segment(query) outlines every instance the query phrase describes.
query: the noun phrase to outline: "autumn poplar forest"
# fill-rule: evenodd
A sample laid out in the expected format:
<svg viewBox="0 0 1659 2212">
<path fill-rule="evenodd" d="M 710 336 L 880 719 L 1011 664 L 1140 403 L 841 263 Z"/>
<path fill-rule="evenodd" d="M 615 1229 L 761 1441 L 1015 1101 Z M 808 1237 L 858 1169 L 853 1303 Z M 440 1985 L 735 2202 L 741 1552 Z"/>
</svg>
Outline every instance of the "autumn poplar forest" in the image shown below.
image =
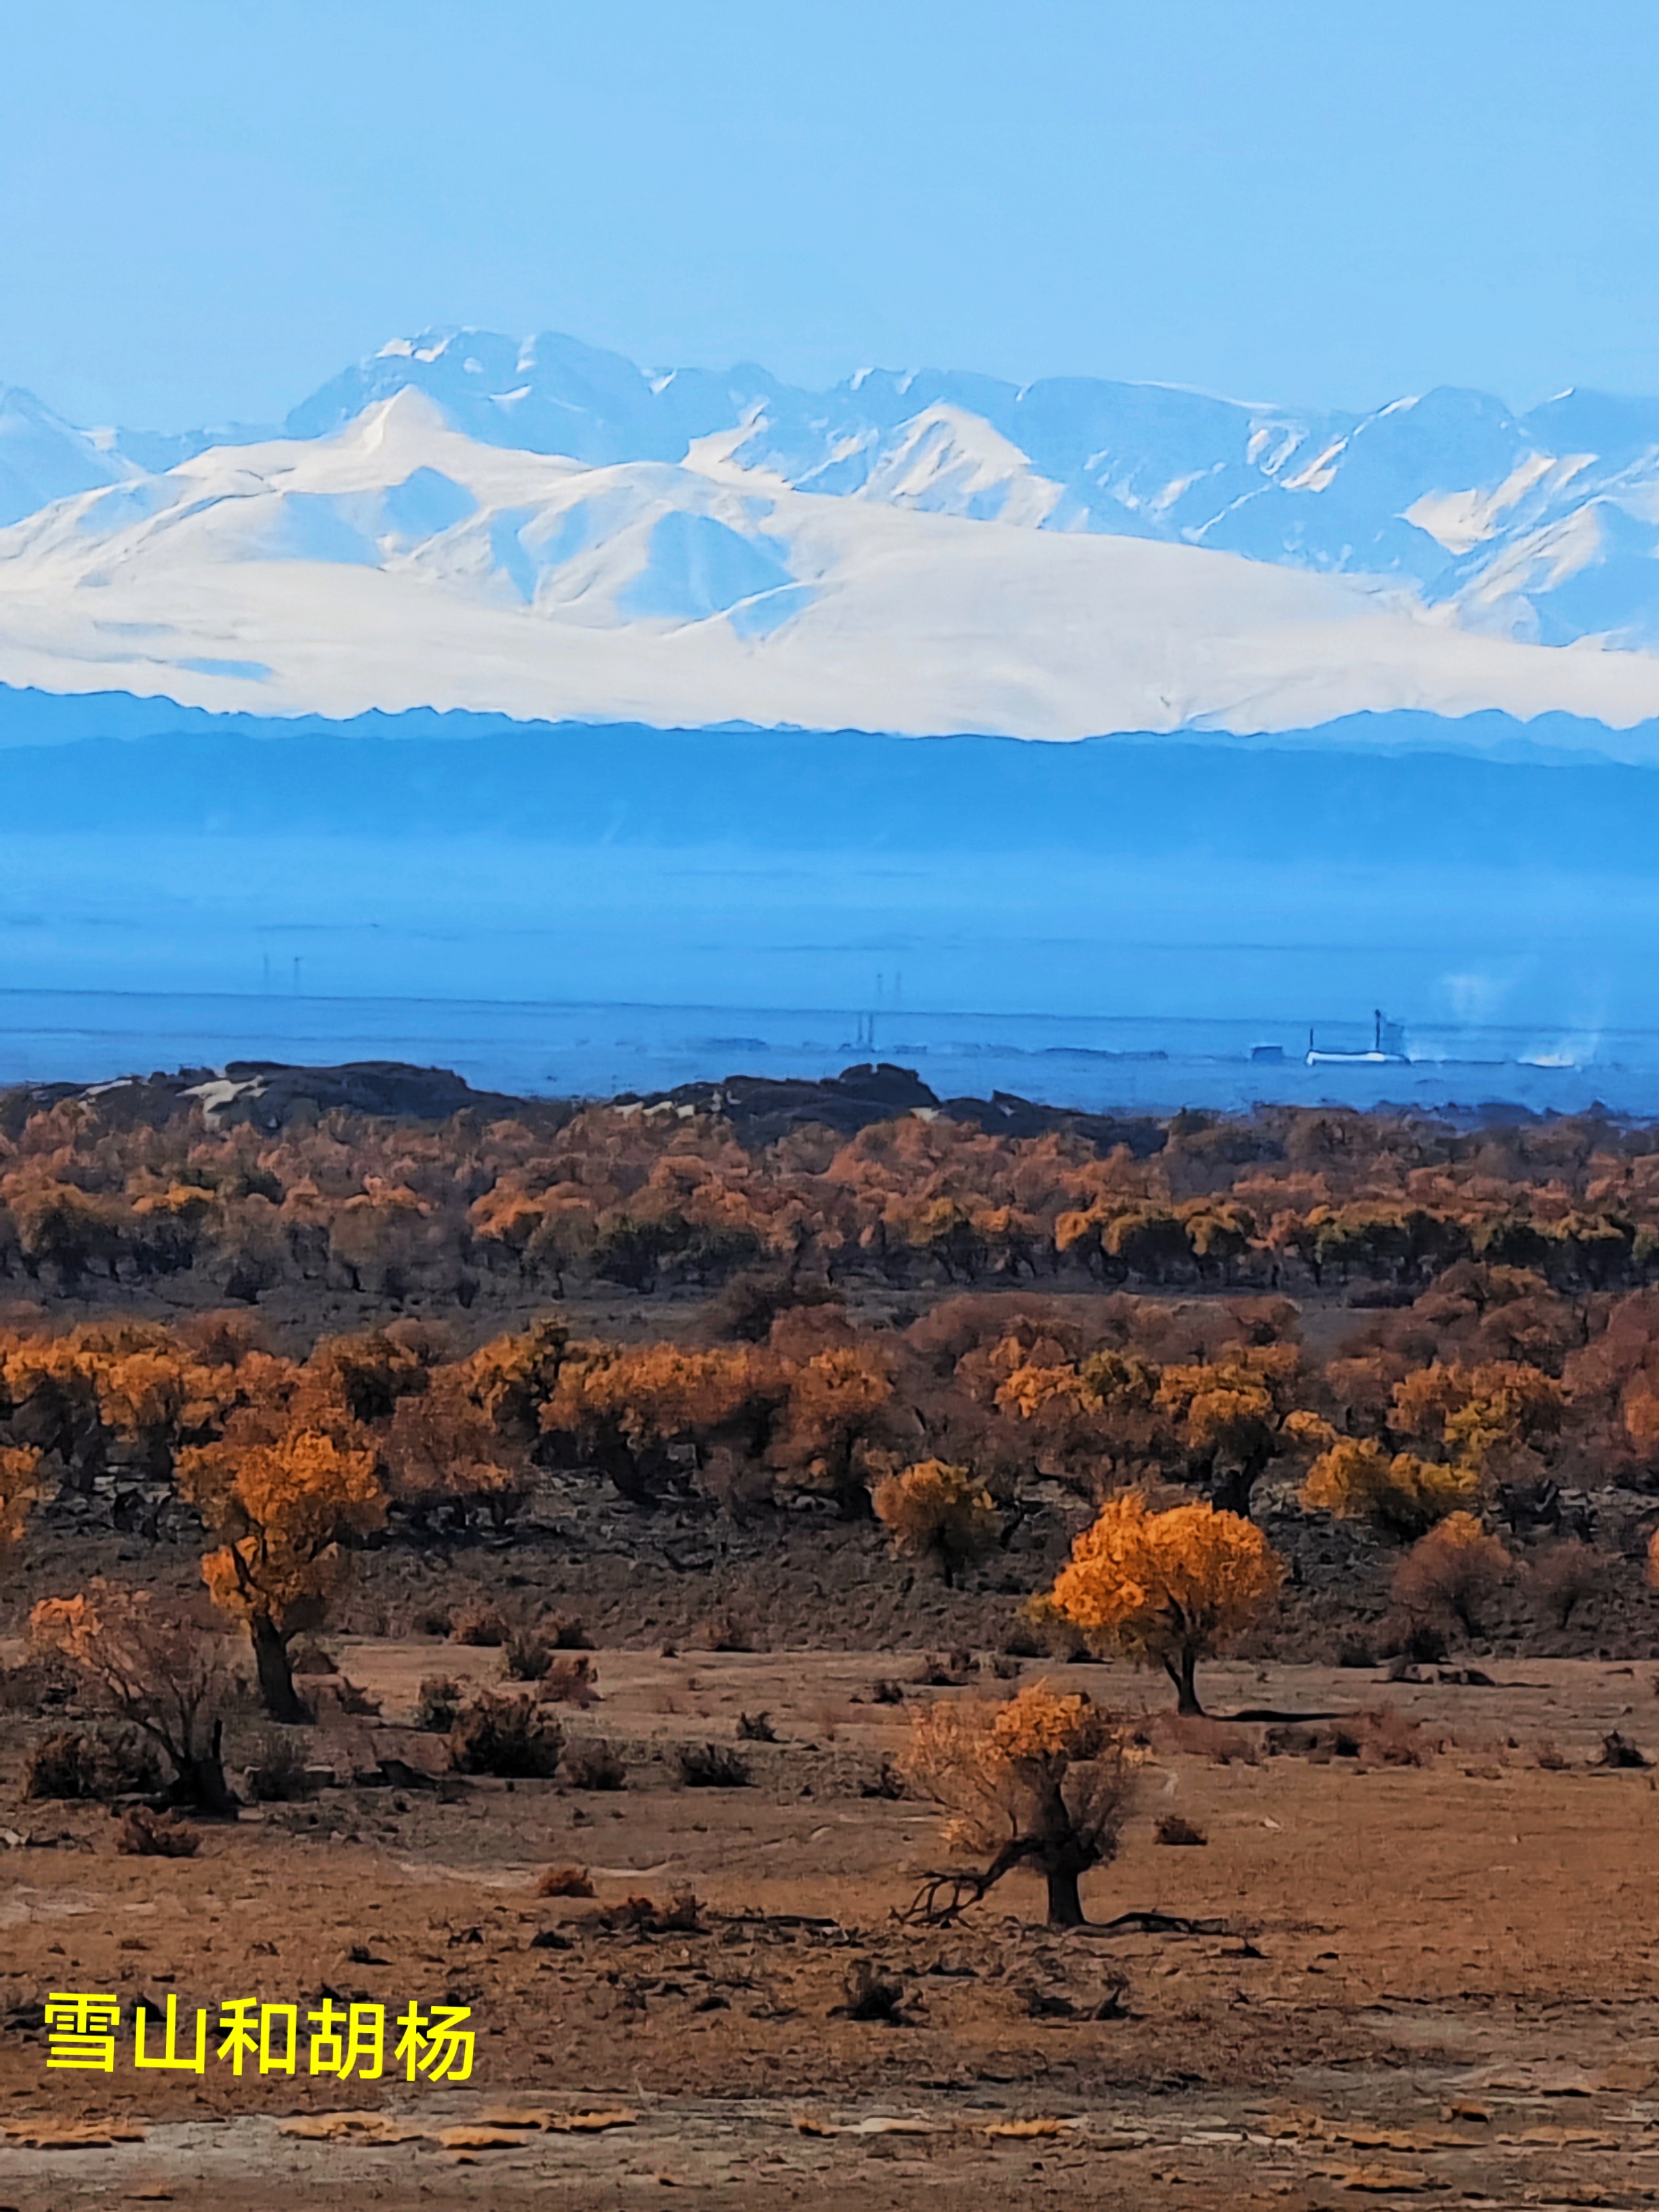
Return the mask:
<svg viewBox="0 0 1659 2212">
<path fill-rule="evenodd" d="M 1659 1129 L 1611 1119 L 1287 1109 L 1112 1120 L 1002 1100 L 920 1103 L 905 1070 L 871 1066 L 817 1086 L 733 1083 L 602 1104 L 468 1097 L 369 1113 L 321 1085 L 176 1079 L 0 1094 L 0 1833 L 19 1906 L 0 1969 L 0 2113 L 17 2154 L 117 2112 L 165 2128 L 178 2081 L 43 2071 L 53 1988 L 210 1997 L 368 1996 L 393 1980 L 471 2008 L 477 2081 L 398 2092 L 412 2157 L 497 2157 L 497 2203 L 545 2187 L 582 2098 L 726 2203 L 744 2203 L 761 2148 L 717 2151 L 695 2099 L 759 2094 L 808 2202 L 835 2203 L 845 2141 L 896 2088 L 938 2182 L 978 2204 L 963 2129 L 990 2127 L 1010 2182 L 1038 2155 L 1112 2174 L 1139 2203 L 1324 2203 L 1320 2176 L 1364 2171 L 1369 2127 L 1398 2172 L 1588 2187 L 1628 2162 L 1640 2111 L 1607 2084 L 1659 2069 L 1659 2014 L 1644 1966 L 1609 1966 L 1601 1886 L 1621 1881 L 1659 1728 Z M 228 2125 L 270 2114 L 296 2160 L 369 2156 L 365 2087 L 304 2072 L 193 2085 Z M 1599 2148 L 1524 2135 L 1478 2067 L 1536 2068 L 1567 2051 L 1595 2086 Z M 1411 1902 L 1433 1864 L 1469 1897 L 1469 1957 L 1425 1944 Z M 1583 1870 L 1542 1994 L 1538 1942 L 1502 1900 L 1548 1894 L 1557 1858 Z M 68 1884 L 106 1898 L 83 1922 L 52 1906 Z M 1625 2013 L 1592 2010 L 1622 1972 Z"/>
</svg>

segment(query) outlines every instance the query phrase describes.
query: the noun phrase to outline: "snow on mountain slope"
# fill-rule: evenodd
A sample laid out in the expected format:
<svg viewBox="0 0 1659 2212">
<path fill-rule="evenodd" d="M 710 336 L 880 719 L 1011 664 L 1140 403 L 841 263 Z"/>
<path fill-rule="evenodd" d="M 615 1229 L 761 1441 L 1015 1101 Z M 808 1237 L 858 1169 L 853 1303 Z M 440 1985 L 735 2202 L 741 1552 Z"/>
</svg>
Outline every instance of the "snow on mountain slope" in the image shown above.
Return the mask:
<svg viewBox="0 0 1659 2212">
<path fill-rule="evenodd" d="M 28 515 L 53 500 L 118 481 L 130 472 L 129 468 L 92 434 L 76 429 L 23 389 L 0 388 L 0 526 Z"/>
<path fill-rule="evenodd" d="M 866 496 L 827 496 L 750 465 L 755 422 L 691 440 L 684 459 L 594 460 L 465 435 L 428 397 L 403 386 L 330 434 L 207 449 L 171 469 L 76 491 L 0 532 L 0 681 L 65 692 L 115 689 L 271 714 L 450 705 L 552 718 L 1001 732 L 1041 738 L 1198 725 L 1243 731 L 1303 727 L 1364 708 L 1413 707 L 1454 715 L 1495 706 L 1522 717 L 1559 708 L 1620 728 L 1659 714 L 1659 659 L 1578 646 L 1554 650 L 1466 630 L 1407 592 L 1155 538 L 1029 526 L 1051 489 L 1007 443 L 937 400 Z M 939 498 L 996 507 L 1000 520 L 935 510 Z"/>
<path fill-rule="evenodd" d="M 1448 388 L 1394 402 L 1369 414 L 1322 414 L 1232 402 L 1167 387 L 1059 378 L 1023 386 L 959 372 L 865 373 L 823 394 L 787 387 L 749 364 L 723 374 L 683 370 L 650 378 L 623 358 L 554 335 L 516 341 L 479 331 L 437 332 L 395 342 L 295 410 L 287 427 L 305 436 L 338 428 L 374 401 L 412 386 L 475 438 L 590 460 L 682 459 L 697 441 L 738 428 L 732 457 L 803 489 L 1042 527 L 1192 543 L 1278 565 L 1401 580 L 1462 623 L 1536 642 L 1593 636 L 1637 650 L 1659 642 L 1659 404 L 1571 392 L 1518 417 L 1490 395 Z M 1594 500 L 1620 520 L 1581 538 L 1565 567 L 1551 538 L 1534 558 L 1532 538 L 1555 530 Z"/>
</svg>

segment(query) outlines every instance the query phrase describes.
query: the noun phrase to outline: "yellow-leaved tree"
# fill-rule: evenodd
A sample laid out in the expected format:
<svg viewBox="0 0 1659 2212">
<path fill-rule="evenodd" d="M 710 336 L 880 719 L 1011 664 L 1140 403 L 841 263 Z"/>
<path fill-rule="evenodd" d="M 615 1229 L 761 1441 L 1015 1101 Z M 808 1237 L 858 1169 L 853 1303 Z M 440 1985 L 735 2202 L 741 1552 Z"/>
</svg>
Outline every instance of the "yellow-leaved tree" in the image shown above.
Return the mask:
<svg viewBox="0 0 1659 2212">
<path fill-rule="evenodd" d="M 953 1919 L 1015 1867 L 1027 1864 L 1046 1879 L 1049 1925 L 1072 1928 L 1084 1923 L 1079 1877 L 1115 1856 L 1133 1797 L 1134 1778 L 1122 1718 L 1097 1707 L 1085 1693 L 1064 1694 L 1041 1680 L 1005 1700 L 934 1701 L 916 1710 L 902 1770 L 913 1793 L 939 1804 L 948 1814 L 944 1838 L 949 1850 L 986 1858 L 984 1867 L 929 1876 L 908 1916 L 934 1924 Z"/>
<path fill-rule="evenodd" d="M 989 1492 L 967 1467 L 931 1459 L 912 1465 L 875 1483 L 872 1499 L 876 1515 L 887 1529 L 895 1550 L 903 1555 L 935 1560 L 947 1587 L 953 1587 L 958 1572 L 991 1552 L 998 1539 L 1001 1525 Z"/>
<path fill-rule="evenodd" d="M 318 1626 L 351 1573 L 346 1544 L 383 1526 L 388 1501 L 372 1447 L 319 1428 L 295 1426 L 250 1443 L 235 1439 L 234 1422 L 224 1442 L 184 1450 L 179 1459 L 179 1487 L 220 1542 L 203 1560 L 203 1577 L 215 1604 L 248 1629 L 263 1701 L 272 1719 L 291 1725 L 312 1717 L 295 1686 L 288 1648 L 296 1632 Z"/>
<path fill-rule="evenodd" d="M 1279 1589 L 1285 1568 L 1259 1528 L 1241 1516 L 1200 1503 L 1152 1511 L 1143 1493 L 1128 1490 L 1106 1501 L 1092 1526 L 1079 1534 L 1042 1607 L 1071 1620 L 1098 1650 L 1116 1650 L 1146 1664 L 1161 1666 L 1176 1689 L 1180 1713 L 1201 1714 L 1194 1683 L 1197 1662 L 1252 1624 Z"/>
<path fill-rule="evenodd" d="M 1383 1534 L 1405 1543 L 1416 1540 L 1447 1516 L 1478 1504 L 1482 1483 L 1478 1470 L 1465 1463 L 1443 1463 L 1393 1450 L 1376 1440 L 1341 1436 L 1310 1415 L 1301 1431 L 1304 1441 L 1326 1444 L 1310 1467 L 1300 1495 L 1304 1506 L 1342 1517 L 1364 1518 Z"/>
</svg>

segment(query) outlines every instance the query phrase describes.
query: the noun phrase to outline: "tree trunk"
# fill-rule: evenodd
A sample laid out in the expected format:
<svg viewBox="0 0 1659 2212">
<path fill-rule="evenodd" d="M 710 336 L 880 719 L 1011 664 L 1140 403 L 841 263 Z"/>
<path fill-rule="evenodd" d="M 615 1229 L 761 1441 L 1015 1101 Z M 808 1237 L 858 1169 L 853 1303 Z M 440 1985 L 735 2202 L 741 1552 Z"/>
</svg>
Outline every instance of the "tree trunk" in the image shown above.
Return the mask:
<svg viewBox="0 0 1659 2212">
<path fill-rule="evenodd" d="M 1183 1717 L 1204 1717 L 1203 1709 L 1196 1693 L 1195 1682 L 1196 1651 L 1189 1648 L 1182 1650 L 1177 1658 L 1164 1659 L 1164 1668 L 1177 1692 L 1177 1714 Z"/>
<path fill-rule="evenodd" d="M 1071 1929 L 1085 1923 L 1079 1893 L 1078 1871 L 1073 1868 L 1057 1869 L 1051 1867 L 1045 1870 L 1048 1897 L 1048 1923 L 1051 1928 Z"/>
<path fill-rule="evenodd" d="M 250 1617 L 249 1626 L 261 1698 L 270 1718 L 282 1724 L 298 1725 L 308 1723 L 313 1717 L 297 1693 L 290 1666 L 287 1640 L 269 1614 L 256 1613 Z"/>
<path fill-rule="evenodd" d="M 205 1754 L 177 1762 L 176 1778 L 167 1796 L 174 1805 L 191 1808 L 212 1817 L 235 1820 L 240 1805 L 229 1786 L 222 1765 L 222 1721 L 214 1721 L 210 1748 Z"/>
</svg>

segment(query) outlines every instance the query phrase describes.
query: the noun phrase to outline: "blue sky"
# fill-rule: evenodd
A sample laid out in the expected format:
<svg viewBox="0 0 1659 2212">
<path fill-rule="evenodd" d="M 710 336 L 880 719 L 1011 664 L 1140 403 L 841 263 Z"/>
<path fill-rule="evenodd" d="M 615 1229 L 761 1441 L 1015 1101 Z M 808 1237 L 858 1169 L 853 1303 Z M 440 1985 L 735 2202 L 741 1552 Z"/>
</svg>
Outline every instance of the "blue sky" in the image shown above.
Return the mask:
<svg viewBox="0 0 1659 2212">
<path fill-rule="evenodd" d="M 171 428 L 205 420 L 267 419 L 386 336 L 441 322 L 566 330 L 655 364 L 757 359 L 790 378 L 826 382 L 867 363 L 1164 380 L 1249 398 L 1358 407 L 1443 381 L 1483 386 L 1524 405 L 1569 383 L 1659 392 L 1659 13 L 1650 0 L 62 0 L 8 16 L 0 112 L 0 381 L 22 382 L 76 417 Z"/>
</svg>

